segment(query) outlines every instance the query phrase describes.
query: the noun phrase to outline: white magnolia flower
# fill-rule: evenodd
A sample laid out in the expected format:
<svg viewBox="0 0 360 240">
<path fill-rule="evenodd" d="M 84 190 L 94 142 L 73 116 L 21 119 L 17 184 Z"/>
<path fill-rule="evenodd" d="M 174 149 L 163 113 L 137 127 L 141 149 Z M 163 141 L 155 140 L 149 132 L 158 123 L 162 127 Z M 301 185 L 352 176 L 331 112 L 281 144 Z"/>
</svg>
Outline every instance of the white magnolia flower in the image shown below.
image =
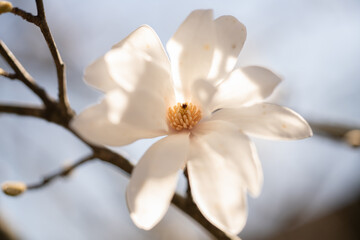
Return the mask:
<svg viewBox="0 0 360 240">
<path fill-rule="evenodd" d="M 196 10 L 190 14 L 167 44 L 171 64 L 157 34 L 148 26 L 142 26 L 136 30 L 88 67 L 85 72 L 85 82 L 106 93 L 102 102 L 85 110 L 73 120 L 72 125 L 80 135 L 94 143 L 117 146 L 129 144 L 139 139 L 166 136 L 151 146 L 140 160 L 133 172 L 127 190 L 127 200 L 131 218 L 139 228 L 150 229 L 159 222 L 167 211 L 176 187 L 179 170 L 187 168 L 193 198 L 203 215 L 213 224 L 222 230 L 234 234 L 240 232 L 246 221 L 246 190 L 255 197 L 259 194 L 263 179 L 262 170 L 255 148 L 248 135 L 274 139 L 301 139 L 311 136 L 311 129 L 303 118 L 291 110 L 277 105 L 263 102 L 273 91 L 280 82 L 280 78 L 270 71 L 262 67 L 254 66 L 242 68 L 234 68 L 246 37 L 246 28 L 233 16 L 222 16 L 214 20 L 212 10 Z"/>
</svg>

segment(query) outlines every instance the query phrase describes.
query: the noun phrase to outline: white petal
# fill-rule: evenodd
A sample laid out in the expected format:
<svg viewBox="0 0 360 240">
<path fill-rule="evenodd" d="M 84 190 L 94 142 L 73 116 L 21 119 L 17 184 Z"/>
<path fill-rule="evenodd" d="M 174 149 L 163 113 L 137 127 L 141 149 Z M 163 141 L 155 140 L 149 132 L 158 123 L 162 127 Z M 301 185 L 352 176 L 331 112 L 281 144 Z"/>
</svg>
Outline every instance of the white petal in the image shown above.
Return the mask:
<svg viewBox="0 0 360 240">
<path fill-rule="evenodd" d="M 214 98 L 212 106 L 212 110 L 225 107 L 240 107 L 245 105 L 249 105 L 263 101 L 266 98 L 270 96 L 276 87 L 281 81 L 280 77 L 275 74 L 269 70 L 265 68 L 257 66 L 250 66 L 247 67 L 236 69 L 217 87 L 217 93 Z"/>
<path fill-rule="evenodd" d="M 87 140 L 93 143 L 117 146 L 125 145 L 142 138 L 151 138 L 167 134 L 168 128 L 166 121 L 166 106 L 164 100 L 157 95 L 146 89 L 140 88 L 131 93 L 124 92 L 120 89 L 109 92 L 101 103 L 88 108 L 73 119 L 71 123 L 72 128 L 79 134 Z"/>
<path fill-rule="evenodd" d="M 115 82 L 111 76 L 109 72 L 107 64 L 104 56 L 103 56 L 98 59 L 89 65 L 85 70 L 84 75 L 84 79 L 86 83 L 97 89 L 101 91 L 106 92 L 110 91 L 119 87 Z"/>
<path fill-rule="evenodd" d="M 218 110 L 213 115 L 211 119 L 228 121 L 237 125 L 240 130 L 246 133 L 263 138 L 283 140 L 300 139 L 306 138 L 312 136 L 312 130 L 306 121 L 298 114 L 287 108 L 273 104 L 265 103 L 252 105 L 254 106 L 240 108 L 226 108 Z"/>
<path fill-rule="evenodd" d="M 238 21 L 235 17 L 231 16 L 221 16 L 215 20 L 216 36 L 216 44 L 211 71 L 208 77 L 215 80 L 218 80 L 222 78 L 233 69 L 237 62 L 238 56 L 244 44 L 246 37 L 246 29 L 244 25 Z"/>
<path fill-rule="evenodd" d="M 206 79 L 211 66 L 215 42 L 215 29 L 212 10 L 197 10 L 192 12 L 182 24 L 167 44 L 167 48 L 171 61 L 175 79 L 178 87 L 181 85 L 186 99 L 190 97 L 190 87 L 195 80 L 202 79 Z"/>
<path fill-rule="evenodd" d="M 125 48 L 131 50 L 135 50 L 145 52 L 155 60 L 161 64 L 170 65 L 169 60 L 166 53 L 161 41 L 156 33 L 151 27 L 147 25 L 143 25 L 134 31 L 128 36 L 120 42 L 114 45 L 112 48 Z"/>
<path fill-rule="evenodd" d="M 209 115 L 210 115 L 212 111 L 213 110 L 209 107 L 215 94 L 217 89 L 216 88 L 211 82 L 203 80 L 199 80 L 195 81 L 191 88 L 192 96 L 191 102 L 192 102 L 198 106 L 200 106 L 202 113 L 202 118 L 204 118 Z"/>
<path fill-rule="evenodd" d="M 140 160 L 133 172 L 127 190 L 127 202 L 131 218 L 138 227 L 146 230 L 150 229 L 160 221 L 165 214 L 168 208 L 175 190 L 178 177 L 178 171 L 182 168 L 185 163 L 189 144 L 189 133 L 181 133 L 168 136 L 153 144 Z"/>
<path fill-rule="evenodd" d="M 109 58 L 114 59 L 117 55 L 125 61 L 126 61 L 125 56 L 123 56 L 132 52 L 137 53 L 137 55 L 128 60 L 132 63 L 130 63 L 123 65 L 124 62 L 117 62 L 116 68 L 120 71 L 122 70 L 128 72 L 133 71 L 134 74 L 139 73 L 140 70 L 136 71 L 138 66 L 131 65 L 136 57 L 141 59 L 137 59 L 140 63 L 142 57 L 145 57 L 147 62 L 150 59 L 158 65 L 162 66 L 166 72 L 170 72 L 170 64 L 161 42 L 155 32 L 148 26 L 145 25 L 140 27 L 119 43 L 113 47 L 113 49 L 90 65 L 85 71 L 84 78 L 87 83 L 102 91 L 106 92 L 120 86 L 113 82 L 120 79 L 115 79 L 110 73 L 109 65 Z M 126 53 L 121 55 L 121 51 L 118 49 L 123 49 Z"/>
<path fill-rule="evenodd" d="M 237 166 L 234 170 L 238 173 L 243 180 L 244 185 L 254 197 L 258 196 L 262 187 L 263 177 L 262 170 L 255 146 L 252 142 L 246 135 L 239 131 L 236 125 L 223 121 L 210 121 L 201 122 L 201 124 L 194 129 L 193 134 L 211 148 L 213 153 L 219 154 L 219 157 Z"/>
<path fill-rule="evenodd" d="M 148 89 L 150 91 L 164 98 L 167 103 L 174 104 L 174 92 L 171 77 L 170 69 L 166 65 L 162 65 L 155 61 L 152 57 L 141 51 L 118 48 L 107 53 L 105 57 L 110 75 L 121 88 L 129 92 L 133 92 L 139 87 Z"/>
<path fill-rule="evenodd" d="M 193 199 L 204 216 L 213 224 L 223 231 L 235 234 L 239 233 L 245 224 L 247 216 L 246 197 L 245 189 L 248 188 L 257 194 L 261 186 L 262 178 L 262 173 L 260 165 L 257 158 L 255 150 L 247 137 L 241 133 L 233 126 L 217 123 L 215 128 L 218 131 L 211 131 L 207 134 L 194 137 L 191 140 L 189 157 L 187 165 Z"/>
</svg>

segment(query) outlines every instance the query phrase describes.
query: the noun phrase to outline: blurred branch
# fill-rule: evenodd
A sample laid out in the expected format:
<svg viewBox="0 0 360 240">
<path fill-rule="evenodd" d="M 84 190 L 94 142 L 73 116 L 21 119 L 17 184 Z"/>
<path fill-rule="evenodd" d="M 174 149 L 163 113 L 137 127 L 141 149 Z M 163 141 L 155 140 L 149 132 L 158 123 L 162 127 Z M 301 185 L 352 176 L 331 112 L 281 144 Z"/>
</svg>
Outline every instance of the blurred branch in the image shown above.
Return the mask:
<svg viewBox="0 0 360 240">
<path fill-rule="evenodd" d="M 305 223 L 285 227 L 273 236 L 266 237 L 267 240 L 316 240 L 320 239 L 333 240 L 343 239 L 350 240 L 360 239 L 360 200 L 359 196 L 352 202 L 348 203 L 344 206 L 336 210 L 334 210 L 330 213 L 319 218 L 311 220 Z"/>
<path fill-rule="evenodd" d="M 29 116 L 41 118 L 45 118 L 44 116 L 46 115 L 44 109 L 40 107 L 35 107 L 31 106 L 27 107 L 23 106 L 7 105 L 1 105 L 0 103 L 0 113 L 8 113 L 15 114 L 23 116 Z"/>
<path fill-rule="evenodd" d="M 27 184 L 27 188 L 28 190 L 41 188 L 47 185 L 51 182 L 57 178 L 61 177 L 65 177 L 69 175 L 73 169 L 74 170 L 77 167 L 90 160 L 94 159 L 94 155 L 92 154 L 83 158 L 76 162 L 71 165 L 65 166 L 60 170 L 54 173 L 43 178 L 43 179 L 41 182 L 33 184 Z"/>
<path fill-rule="evenodd" d="M 239 237 L 230 235 L 224 232 L 213 225 L 204 217 L 193 200 L 187 197 L 185 198 L 175 193 L 174 197 L 173 195 L 172 203 L 185 213 L 196 221 L 213 235 L 216 239 L 221 240 L 240 240 L 240 238 Z"/>
<path fill-rule="evenodd" d="M 18 239 L 13 232 L 9 227 L 4 221 L 3 219 L 0 219 L 0 239 L 3 240 L 14 240 Z"/>
<path fill-rule="evenodd" d="M 353 147 L 359 147 L 360 145 L 360 127 L 343 125 L 339 124 L 333 124 L 319 123 L 311 122 L 310 124 L 312 129 L 314 133 L 319 135 L 322 136 L 334 139 L 334 140 L 346 142 L 348 144 Z"/>
<path fill-rule="evenodd" d="M 49 105 L 51 104 L 51 100 L 50 98 L 45 91 L 45 90 L 40 87 L 36 84 L 34 80 L 31 76 L 25 69 L 8 48 L 3 41 L 0 40 L 0 54 L 2 55 L 5 60 L 15 72 L 16 79 L 18 79 L 21 81 L 29 88 L 42 100 L 45 105 Z"/>
</svg>

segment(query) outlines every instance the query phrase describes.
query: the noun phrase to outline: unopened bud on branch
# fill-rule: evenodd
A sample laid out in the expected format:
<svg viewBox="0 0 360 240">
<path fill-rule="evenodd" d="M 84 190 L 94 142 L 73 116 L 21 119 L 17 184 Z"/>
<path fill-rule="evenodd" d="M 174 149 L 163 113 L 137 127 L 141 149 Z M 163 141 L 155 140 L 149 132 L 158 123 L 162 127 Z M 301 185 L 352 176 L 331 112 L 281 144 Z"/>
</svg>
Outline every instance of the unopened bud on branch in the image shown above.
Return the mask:
<svg viewBox="0 0 360 240">
<path fill-rule="evenodd" d="M 0 1 L 0 14 L 12 11 L 13 7 L 11 3 L 7 1 Z"/>
<path fill-rule="evenodd" d="M 360 131 L 359 129 L 356 129 L 348 131 L 345 135 L 345 139 L 348 144 L 354 147 L 359 147 L 360 145 Z"/>
<path fill-rule="evenodd" d="M 25 183 L 21 182 L 6 182 L 2 184 L 2 189 L 4 193 L 10 196 L 17 196 L 21 194 L 26 191 L 27 187 Z"/>
</svg>

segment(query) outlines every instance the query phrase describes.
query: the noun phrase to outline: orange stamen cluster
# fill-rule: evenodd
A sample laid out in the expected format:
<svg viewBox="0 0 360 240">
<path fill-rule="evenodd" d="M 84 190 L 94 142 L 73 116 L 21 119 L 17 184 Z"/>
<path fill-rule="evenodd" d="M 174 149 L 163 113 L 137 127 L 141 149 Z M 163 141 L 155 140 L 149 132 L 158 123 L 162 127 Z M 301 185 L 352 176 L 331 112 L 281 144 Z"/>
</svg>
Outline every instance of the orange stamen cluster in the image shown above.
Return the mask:
<svg viewBox="0 0 360 240">
<path fill-rule="evenodd" d="M 195 105 L 191 103 L 184 103 L 182 104 L 178 103 L 174 106 L 168 108 L 168 112 L 167 115 L 169 125 L 174 129 L 179 131 L 185 129 L 191 129 L 200 121 L 201 117 L 201 112 L 199 108 Z"/>
</svg>

